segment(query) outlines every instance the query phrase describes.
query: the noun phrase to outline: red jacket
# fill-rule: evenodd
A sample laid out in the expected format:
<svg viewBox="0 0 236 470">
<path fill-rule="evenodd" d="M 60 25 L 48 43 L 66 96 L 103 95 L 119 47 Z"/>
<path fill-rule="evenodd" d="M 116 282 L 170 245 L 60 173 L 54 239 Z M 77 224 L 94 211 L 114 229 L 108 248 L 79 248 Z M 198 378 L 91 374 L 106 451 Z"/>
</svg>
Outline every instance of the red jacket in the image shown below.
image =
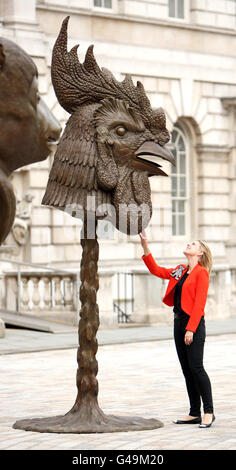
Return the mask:
<svg viewBox="0 0 236 470">
<path fill-rule="evenodd" d="M 181 302 L 181 306 L 184 312 L 188 314 L 190 318 L 186 326 L 186 330 L 195 332 L 201 319 L 205 314 L 204 310 L 207 298 L 207 294 L 209 286 L 209 274 L 207 270 L 198 263 L 189 274 L 182 286 Z M 162 302 L 169 306 L 174 306 L 174 288 L 180 278 L 184 275 L 188 268 L 186 265 L 179 265 L 175 268 L 167 268 L 157 265 L 151 253 L 147 255 L 142 255 L 143 260 L 151 273 L 152 274 L 164 279 L 170 279 Z M 181 276 L 176 280 L 173 276 L 173 271 L 179 268 L 181 266 L 183 267 Z"/>
</svg>

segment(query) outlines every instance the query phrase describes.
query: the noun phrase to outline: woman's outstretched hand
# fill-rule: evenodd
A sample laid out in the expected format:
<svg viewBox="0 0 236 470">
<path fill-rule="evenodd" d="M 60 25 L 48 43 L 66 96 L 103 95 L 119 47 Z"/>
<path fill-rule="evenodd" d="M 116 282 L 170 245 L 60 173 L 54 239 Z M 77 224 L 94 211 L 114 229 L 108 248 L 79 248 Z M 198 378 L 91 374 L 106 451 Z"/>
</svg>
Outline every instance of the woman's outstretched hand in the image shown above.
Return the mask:
<svg viewBox="0 0 236 470">
<path fill-rule="evenodd" d="M 143 247 L 147 245 L 148 244 L 147 235 L 145 231 L 146 230 L 141 230 L 143 231 L 139 233 L 140 238 L 141 240 L 141 244 Z"/>
<path fill-rule="evenodd" d="M 147 235 L 145 231 L 146 230 L 142 230 L 141 234 L 140 232 L 139 234 L 141 242 L 141 244 L 144 250 L 144 254 L 146 255 L 150 253 L 150 251 L 148 247 L 148 242 Z"/>
</svg>

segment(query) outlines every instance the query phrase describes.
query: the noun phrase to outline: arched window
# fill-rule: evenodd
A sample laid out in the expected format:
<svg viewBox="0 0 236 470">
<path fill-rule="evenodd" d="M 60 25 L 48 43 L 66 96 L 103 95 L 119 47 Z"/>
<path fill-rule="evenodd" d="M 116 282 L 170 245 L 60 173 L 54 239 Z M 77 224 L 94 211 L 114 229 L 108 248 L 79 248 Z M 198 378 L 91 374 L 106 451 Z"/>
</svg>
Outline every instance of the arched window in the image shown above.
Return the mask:
<svg viewBox="0 0 236 470">
<path fill-rule="evenodd" d="M 189 224 L 188 207 L 189 198 L 188 193 L 188 147 L 186 138 L 182 130 L 177 126 L 173 128 L 172 135 L 172 143 L 174 147 L 172 151 L 176 159 L 176 166 L 171 166 L 171 188 L 172 210 L 172 236 L 187 236 L 189 231 L 188 226 Z"/>
</svg>

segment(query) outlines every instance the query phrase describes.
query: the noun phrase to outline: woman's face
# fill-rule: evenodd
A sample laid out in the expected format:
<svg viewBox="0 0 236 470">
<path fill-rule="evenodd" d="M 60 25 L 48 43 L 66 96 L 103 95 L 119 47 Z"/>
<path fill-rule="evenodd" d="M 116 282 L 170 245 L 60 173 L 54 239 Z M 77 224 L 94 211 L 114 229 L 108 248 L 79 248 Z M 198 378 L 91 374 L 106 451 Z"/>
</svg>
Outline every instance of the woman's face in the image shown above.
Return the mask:
<svg viewBox="0 0 236 470">
<path fill-rule="evenodd" d="M 198 240 L 194 240 L 196 241 L 188 242 L 184 251 L 182 252 L 187 256 L 199 256 L 199 257 L 203 254 L 201 248 L 200 244 Z"/>
</svg>

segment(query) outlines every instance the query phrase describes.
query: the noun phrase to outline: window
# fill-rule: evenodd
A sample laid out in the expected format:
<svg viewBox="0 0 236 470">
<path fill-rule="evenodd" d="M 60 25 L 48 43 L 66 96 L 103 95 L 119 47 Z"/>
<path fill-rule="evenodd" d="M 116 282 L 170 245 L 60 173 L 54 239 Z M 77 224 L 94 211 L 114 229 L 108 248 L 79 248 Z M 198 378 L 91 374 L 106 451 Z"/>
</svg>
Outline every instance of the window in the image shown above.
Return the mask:
<svg viewBox="0 0 236 470">
<path fill-rule="evenodd" d="M 94 7 L 110 8 L 111 10 L 112 6 L 112 0 L 94 0 Z"/>
<path fill-rule="evenodd" d="M 184 19 L 184 0 L 169 0 L 169 17 Z"/>
<path fill-rule="evenodd" d="M 172 151 L 176 159 L 176 164 L 175 168 L 172 164 L 171 171 L 171 188 L 172 210 L 172 236 L 185 236 L 187 233 L 187 221 L 188 189 L 187 185 L 188 165 L 187 145 L 185 135 L 178 127 L 174 127 L 172 134 L 172 141 L 174 148 Z"/>
</svg>

